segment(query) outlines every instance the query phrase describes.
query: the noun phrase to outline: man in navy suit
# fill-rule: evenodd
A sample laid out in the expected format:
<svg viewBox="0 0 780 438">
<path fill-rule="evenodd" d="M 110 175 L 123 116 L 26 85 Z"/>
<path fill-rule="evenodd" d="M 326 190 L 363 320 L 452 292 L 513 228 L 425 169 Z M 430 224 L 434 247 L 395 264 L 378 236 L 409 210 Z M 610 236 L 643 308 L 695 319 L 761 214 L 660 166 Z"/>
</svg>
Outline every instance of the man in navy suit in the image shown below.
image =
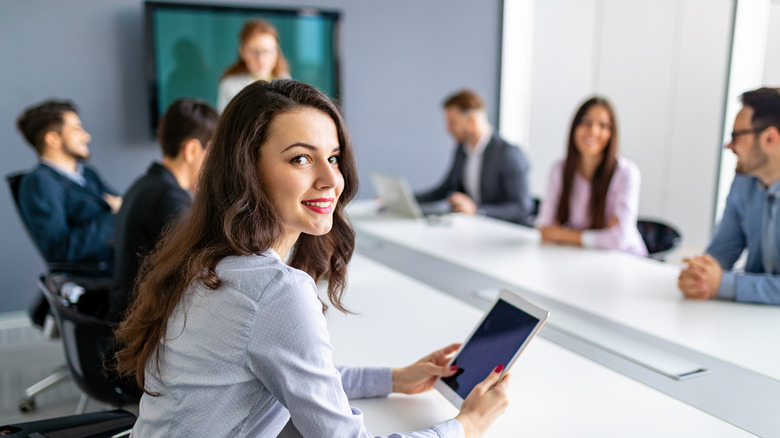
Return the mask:
<svg viewBox="0 0 780 438">
<path fill-rule="evenodd" d="M 19 191 L 19 205 L 24 223 L 47 262 L 110 262 L 113 258 L 114 214 L 121 207 L 122 200 L 115 191 L 105 184 L 96 172 L 82 163 L 90 154 L 88 147 L 91 136 L 82 126 L 75 107 L 70 101 L 46 101 L 24 111 L 17 121 L 17 127 L 38 155 L 40 160 L 39 165 L 21 179 Z"/>
<path fill-rule="evenodd" d="M 454 211 L 467 214 L 481 214 L 525 225 L 532 225 L 532 209 L 533 203 L 528 190 L 528 162 L 520 149 L 511 145 L 494 133 L 489 121 L 481 98 L 475 92 L 464 90 L 449 97 L 443 104 L 448 131 L 457 143 L 453 165 L 442 183 L 431 191 L 416 195 L 418 202 L 431 202 L 446 199 Z"/>
</svg>

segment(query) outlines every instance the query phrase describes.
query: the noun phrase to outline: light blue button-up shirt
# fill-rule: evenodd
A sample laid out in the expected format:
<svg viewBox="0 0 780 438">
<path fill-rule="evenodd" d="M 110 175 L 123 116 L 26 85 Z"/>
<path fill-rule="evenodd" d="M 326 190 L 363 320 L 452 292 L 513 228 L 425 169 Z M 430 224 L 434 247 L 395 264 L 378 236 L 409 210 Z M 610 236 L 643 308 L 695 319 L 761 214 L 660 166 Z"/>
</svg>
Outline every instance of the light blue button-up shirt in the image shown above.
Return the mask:
<svg viewBox="0 0 780 438">
<path fill-rule="evenodd" d="M 83 175 L 84 172 L 82 163 L 77 163 L 75 171 L 70 170 L 63 167 L 51 160 L 45 158 L 41 158 L 41 163 L 49 167 L 79 185 L 83 187 L 87 184 L 85 177 Z"/>
<path fill-rule="evenodd" d="M 774 304 L 780 304 L 780 216 L 780 180 L 767 188 L 756 177 L 737 175 L 732 184 L 722 219 L 706 252 L 716 259 L 724 270 L 718 294 L 721 298 L 743 302 Z M 731 271 L 732 267 L 746 248 L 748 253 L 744 272 Z"/>
<path fill-rule="evenodd" d="M 276 437 L 290 418 L 303 437 L 370 437 L 364 426 L 362 412 L 349 406 L 348 398 L 384 396 L 392 391 L 392 372 L 391 368 L 337 367 L 332 363 L 332 347 L 314 281 L 305 272 L 286 266 L 272 249 L 260 255 L 227 257 L 218 264 L 216 271 L 223 284 L 216 290 L 211 290 L 196 282 L 187 290 L 169 319 L 158 374 L 154 356 L 147 365 L 146 380 L 148 390 L 160 392 L 159 398 L 143 394 L 133 436 L 142 437 L 204 436 L 211 437 Z M 461 437 L 465 434 L 459 421 L 452 419 L 422 431 L 390 435 L 394 437 L 423 438 Z"/>
</svg>

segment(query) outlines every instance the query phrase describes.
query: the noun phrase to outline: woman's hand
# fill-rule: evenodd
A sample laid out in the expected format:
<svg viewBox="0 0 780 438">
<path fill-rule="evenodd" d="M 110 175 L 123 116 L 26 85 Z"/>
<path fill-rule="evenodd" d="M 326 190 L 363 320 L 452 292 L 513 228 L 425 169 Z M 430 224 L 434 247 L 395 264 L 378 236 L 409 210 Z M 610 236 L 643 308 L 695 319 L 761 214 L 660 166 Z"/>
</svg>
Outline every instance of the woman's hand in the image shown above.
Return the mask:
<svg viewBox="0 0 780 438">
<path fill-rule="evenodd" d="M 508 374 L 499 382 L 504 365 L 499 365 L 480 383 L 474 387 L 462 404 L 460 413 L 454 418 L 460 422 L 464 429 L 466 438 L 475 438 L 481 436 L 506 409 L 509 403 L 507 393 L 507 389 L 511 375 Z"/>
<path fill-rule="evenodd" d="M 424 392 L 433 388 L 434 381 L 439 377 L 447 377 L 453 375 L 457 370 L 457 366 L 449 367 L 446 365 L 449 361 L 451 355 L 459 349 L 461 344 L 453 344 L 427 355 L 412 365 L 402 368 L 393 369 L 392 374 L 392 378 L 393 392 L 409 394 L 415 394 Z"/>
<path fill-rule="evenodd" d="M 568 244 L 580 246 L 582 245 L 581 240 L 582 232 L 580 231 L 562 227 L 558 225 L 541 226 L 539 229 L 543 242 Z"/>
</svg>

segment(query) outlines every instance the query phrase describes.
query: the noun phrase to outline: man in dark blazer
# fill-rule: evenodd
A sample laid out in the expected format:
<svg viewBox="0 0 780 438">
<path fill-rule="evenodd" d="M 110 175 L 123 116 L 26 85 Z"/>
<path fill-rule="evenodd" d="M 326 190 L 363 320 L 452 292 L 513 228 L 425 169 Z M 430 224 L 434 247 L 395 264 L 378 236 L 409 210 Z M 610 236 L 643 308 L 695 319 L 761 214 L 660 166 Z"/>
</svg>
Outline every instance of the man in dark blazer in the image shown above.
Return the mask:
<svg viewBox="0 0 780 438">
<path fill-rule="evenodd" d="M 47 262 L 105 262 L 109 264 L 113 258 L 114 214 L 120 208 L 122 200 L 100 177 L 96 172 L 82 163 L 89 158 L 88 144 L 91 138 L 88 132 L 83 128 L 74 104 L 68 101 L 46 101 L 24 111 L 17 121 L 18 128 L 40 158 L 38 166 L 22 178 L 19 189 L 19 205 L 23 221 L 43 256 Z"/>
<path fill-rule="evenodd" d="M 443 104 L 448 131 L 458 144 L 455 153 L 453 165 L 442 183 L 431 191 L 415 195 L 419 202 L 431 202 L 446 199 L 454 211 L 467 214 L 481 214 L 525 225 L 531 225 L 533 219 L 531 214 L 533 202 L 528 192 L 528 162 L 520 149 L 511 145 L 494 133 L 490 124 L 481 98 L 475 92 L 464 90 L 449 97 Z"/>
<path fill-rule="evenodd" d="M 124 202 L 116 219 L 115 272 L 109 302 L 109 319 L 119 320 L 131 302 L 133 286 L 144 256 L 152 250 L 160 238 L 166 226 L 189 209 L 200 169 L 217 123 L 218 113 L 205 102 L 191 99 L 180 99 L 171 104 L 161 119 L 158 131 L 158 139 L 162 152 L 162 161 L 151 164 L 146 173 L 134 182 L 124 196 Z"/>
</svg>

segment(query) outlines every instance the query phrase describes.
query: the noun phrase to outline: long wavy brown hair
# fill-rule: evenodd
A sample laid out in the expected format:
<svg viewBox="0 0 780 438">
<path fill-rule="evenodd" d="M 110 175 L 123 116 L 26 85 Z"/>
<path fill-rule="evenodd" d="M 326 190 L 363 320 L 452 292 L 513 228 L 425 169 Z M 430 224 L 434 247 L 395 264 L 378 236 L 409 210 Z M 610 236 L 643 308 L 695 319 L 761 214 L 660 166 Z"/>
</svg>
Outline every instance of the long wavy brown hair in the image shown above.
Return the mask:
<svg viewBox="0 0 780 438">
<path fill-rule="evenodd" d="M 595 172 L 591 184 L 591 189 L 588 213 L 591 219 L 589 229 L 598 229 L 606 227 L 606 199 L 609 186 L 617 165 L 617 158 L 619 146 L 617 122 L 612 104 L 605 98 L 596 96 L 585 101 L 576 112 L 570 130 L 567 149 L 567 155 L 563 171 L 563 181 L 561 194 L 557 209 L 556 218 L 559 224 L 564 225 L 569 221 L 570 211 L 570 198 L 576 173 L 579 169 L 582 161 L 581 155 L 575 144 L 575 132 L 589 109 L 594 106 L 601 106 L 608 112 L 611 123 L 611 136 L 604 150 L 602 160 Z"/>
<path fill-rule="evenodd" d="M 273 36 L 277 44 L 277 61 L 272 71 L 273 77 L 278 78 L 288 76 L 290 72 L 289 64 L 283 54 L 280 46 L 278 33 L 275 27 L 267 21 L 260 19 L 256 19 L 245 22 L 239 35 L 240 47 L 242 47 L 254 36 L 260 34 L 268 34 Z M 248 69 L 246 64 L 239 54 L 238 59 L 232 64 L 225 69 L 220 78 L 221 79 L 229 76 L 247 73 Z"/>
<path fill-rule="evenodd" d="M 152 395 L 145 387 L 145 374 L 148 361 L 154 360 L 154 369 L 159 376 L 161 354 L 163 350 L 168 319 L 192 282 L 199 282 L 213 290 L 220 288 L 221 280 L 216 274 L 216 266 L 226 256 L 260 254 L 283 237 L 283 224 L 272 202 L 258 168 L 262 145 L 266 142 L 272 120 L 278 115 L 306 107 L 313 108 L 329 115 L 336 125 L 340 149 L 339 168 L 344 179 L 344 188 L 333 214 L 333 225 L 329 232 L 321 236 L 301 234 L 291 251 L 288 264 L 306 272 L 316 281 L 328 276 L 328 299 L 338 309 L 344 311 L 341 300 L 345 284 L 346 267 L 354 248 L 354 233 L 344 211 L 344 205 L 357 193 L 357 175 L 351 142 L 340 111 L 330 99 L 310 85 L 290 80 L 275 80 L 270 83 L 259 81 L 247 86 L 232 100 L 219 120 L 213 142 L 203 166 L 198 185 L 199 189 L 189 213 L 165 233 L 153 252 L 145 260 L 139 273 L 135 299 L 126 318 L 116 332 L 119 348 L 116 369 L 122 376 L 134 376 L 140 388 Z"/>
</svg>

